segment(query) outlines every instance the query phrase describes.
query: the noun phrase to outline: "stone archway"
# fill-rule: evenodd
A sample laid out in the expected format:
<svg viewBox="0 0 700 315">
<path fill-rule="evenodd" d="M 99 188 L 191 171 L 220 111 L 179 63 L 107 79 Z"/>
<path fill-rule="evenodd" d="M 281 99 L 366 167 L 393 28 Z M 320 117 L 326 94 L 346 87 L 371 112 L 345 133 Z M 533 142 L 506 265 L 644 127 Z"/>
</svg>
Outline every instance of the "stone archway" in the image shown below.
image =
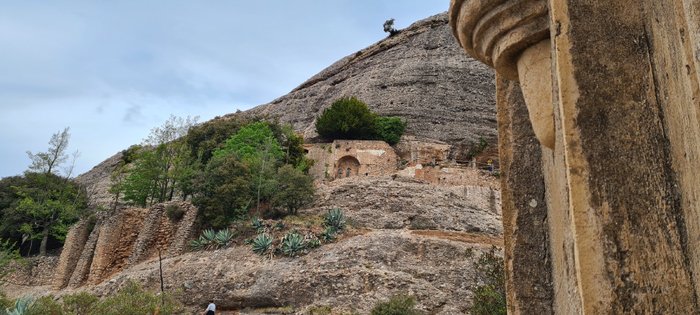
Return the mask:
<svg viewBox="0 0 700 315">
<path fill-rule="evenodd" d="M 347 155 L 349 156 L 344 156 L 339 159 L 336 164 L 336 178 L 342 178 L 346 177 L 357 176 L 359 171 L 360 166 L 360 162 L 353 156 Z"/>
</svg>

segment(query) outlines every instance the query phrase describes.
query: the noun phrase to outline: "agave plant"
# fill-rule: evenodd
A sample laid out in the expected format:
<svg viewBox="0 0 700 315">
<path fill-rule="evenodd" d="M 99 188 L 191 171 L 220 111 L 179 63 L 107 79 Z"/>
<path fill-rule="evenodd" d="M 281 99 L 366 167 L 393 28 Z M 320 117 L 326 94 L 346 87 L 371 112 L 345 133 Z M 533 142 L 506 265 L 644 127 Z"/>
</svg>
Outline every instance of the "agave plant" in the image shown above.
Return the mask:
<svg viewBox="0 0 700 315">
<path fill-rule="evenodd" d="M 203 237 L 210 243 L 214 241 L 216 237 L 216 232 L 212 229 L 207 229 L 203 231 L 201 237 L 199 238 Z"/>
<path fill-rule="evenodd" d="M 337 230 L 335 227 L 331 226 L 326 226 L 326 228 L 323 233 L 322 231 L 321 238 L 322 238 L 324 242 L 331 242 L 336 239 Z"/>
<path fill-rule="evenodd" d="M 228 246 L 234 236 L 233 232 L 227 228 L 223 230 L 220 230 L 216 233 L 214 238 L 214 242 L 217 248 Z"/>
<path fill-rule="evenodd" d="M 259 233 L 263 232 L 265 228 L 265 227 L 264 223 L 257 217 L 254 217 L 251 222 L 252 227 Z"/>
<path fill-rule="evenodd" d="M 324 219 L 324 224 L 328 227 L 333 227 L 337 231 L 342 230 L 345 226 L 345 220 L 343 212 L 338 208 L 334 208 L 329 210 Z"/>
<path fill-rule="evenodd" d="M 32 304 L 34 300 L 32 297 L 28 296 L 24 296 L 24 297 L 19 298 L 15 301 L 14 308 L 12 309 L 6 309 L 5 312 L 8 315 L 21 315 L 26 314 Z"/>
<path fill-rule="evenodd" d="M 305 244 L 303 236 L 296 232 L 297 231 L 292 231 L 284 236 L 282 240 L 281 247 L 283 253 L 291 257 L 296 255 L 300 252 L 305 248 Z"/>
<path fill-rule="evenodd" d="M 260 255 L 264 255 L 270 248 L 272 244 L 272 238 L 268 235 L 266 233 L 262 233 L 257 236 L 252 242 L 252 250 L 256 253 Z"/>
</svg>

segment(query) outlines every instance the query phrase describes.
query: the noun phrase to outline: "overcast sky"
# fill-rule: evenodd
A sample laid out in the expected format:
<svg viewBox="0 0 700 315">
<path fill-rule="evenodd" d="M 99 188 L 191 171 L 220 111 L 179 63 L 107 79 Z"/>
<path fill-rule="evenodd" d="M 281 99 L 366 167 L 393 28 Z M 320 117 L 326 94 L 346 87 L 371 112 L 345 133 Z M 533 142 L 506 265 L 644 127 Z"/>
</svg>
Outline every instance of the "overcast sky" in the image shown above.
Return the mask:
<svg viewBox="0 0 700 315">
<path fill-rule="evenodd" d="M 333 62 L 384 38 L 382 23 L 389 18 L 396 18 L 396 28 L 403 28 L 418 20 L 448 10 L 449 0 L 314 0 L 144 1 L 20 1 L 0 0 L 0 177 L 20 174 L 30 165 L 25 151 L 46 151 L 51 134 L 69 126 L 72 134 L 69 151 L 81 151 L 74 174 L 83 173 L 116 152 L 141 141 L 152 127 L 160 125 L 172 114 L 179 116 L 200 116 L 200 121 L 266 103 L 286 93 Z"/>
</svg>

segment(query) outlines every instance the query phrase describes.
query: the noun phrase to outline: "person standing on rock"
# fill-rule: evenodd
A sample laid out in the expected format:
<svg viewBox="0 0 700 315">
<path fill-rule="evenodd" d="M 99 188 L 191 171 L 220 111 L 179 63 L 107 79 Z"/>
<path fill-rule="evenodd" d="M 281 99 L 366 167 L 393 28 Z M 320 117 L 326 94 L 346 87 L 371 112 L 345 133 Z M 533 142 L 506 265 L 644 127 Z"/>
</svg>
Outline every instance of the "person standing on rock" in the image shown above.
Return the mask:
<svg viewBox="0 0 700 315">
<path fill-rule="evenodd" d="M 205 311 L 204 315 L 215 315 L 216 307 L 215 303 L 214 305 L 214 299 L 210 300 L 206 310 Z"/>
</svg>

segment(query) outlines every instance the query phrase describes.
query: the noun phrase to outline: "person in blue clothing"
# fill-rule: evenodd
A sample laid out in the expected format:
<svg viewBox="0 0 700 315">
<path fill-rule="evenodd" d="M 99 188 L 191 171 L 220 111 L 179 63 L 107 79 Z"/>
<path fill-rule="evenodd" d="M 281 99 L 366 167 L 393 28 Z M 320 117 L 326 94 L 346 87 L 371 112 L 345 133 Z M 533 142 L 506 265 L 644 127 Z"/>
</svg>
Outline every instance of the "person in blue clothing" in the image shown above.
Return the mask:
<svg viewBox="0 0 700 315">
<path fill-rule="evenodd" d="M 207 315 L 215 315 L 216 310 L 216 306 L 214 303 L 214 299 L 210 300 L 206 310 L 204 314 Z"/>
</svg>

